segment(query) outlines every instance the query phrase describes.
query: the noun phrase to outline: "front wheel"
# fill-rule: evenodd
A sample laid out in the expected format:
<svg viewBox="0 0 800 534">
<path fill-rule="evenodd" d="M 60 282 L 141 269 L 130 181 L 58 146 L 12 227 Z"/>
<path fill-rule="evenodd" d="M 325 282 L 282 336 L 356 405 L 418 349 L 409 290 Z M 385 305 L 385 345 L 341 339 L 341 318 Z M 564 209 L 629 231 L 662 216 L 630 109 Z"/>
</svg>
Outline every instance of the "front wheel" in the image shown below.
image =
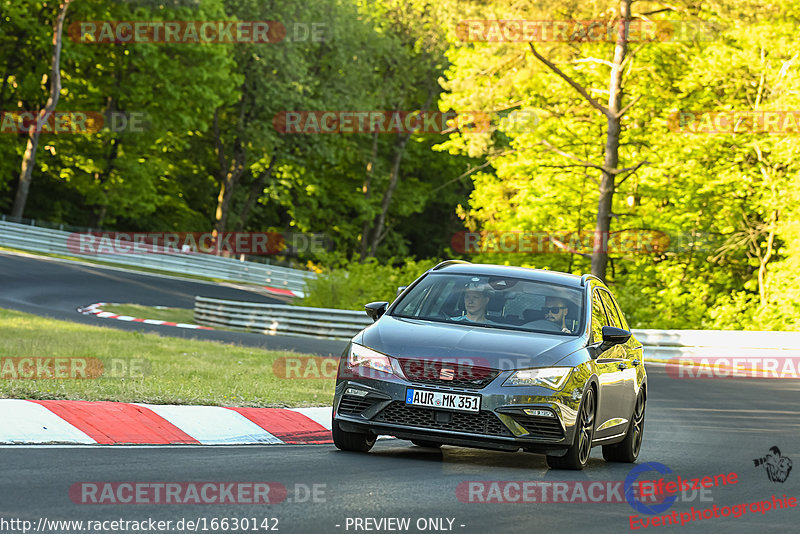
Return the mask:
<svg viewBox="0 0 800 534">
<path fill-rule="evenodd" d="M 561 469 L 582 470 L 588 461 L 591 451 L 594 432 L 595 412 L 595 396 L 593 387 L 588 387 L 582 401 L 578 416 L 576 420 L 575 437 L 573 443 L 564 456 L 558 457 L 549 455 L 546 457 L 548 466 L 552 469 Z"/>
<path fill-rule="evenodd" d="M 633 415 L 625 438 L 622 442 L 613 445 L 603 446 L 603 456 L 606 461 L 611 462 L 632 463 L 636 461 L 638 457 L 643 439 L 645 408 L 646 403 L 644 392 L 641 390 L 637 397 Z"/>
<path fill-rule="evenodd" d="M 370 434 L 365 434 L 348 432 L 341 429 L 338 421 L 334 419 L 332 422 L 332 433 L 334 444 L 338 449 L 346 451 L 363 452 L 368 452 L 375 444 L 377 436 Z"/>
</svg>

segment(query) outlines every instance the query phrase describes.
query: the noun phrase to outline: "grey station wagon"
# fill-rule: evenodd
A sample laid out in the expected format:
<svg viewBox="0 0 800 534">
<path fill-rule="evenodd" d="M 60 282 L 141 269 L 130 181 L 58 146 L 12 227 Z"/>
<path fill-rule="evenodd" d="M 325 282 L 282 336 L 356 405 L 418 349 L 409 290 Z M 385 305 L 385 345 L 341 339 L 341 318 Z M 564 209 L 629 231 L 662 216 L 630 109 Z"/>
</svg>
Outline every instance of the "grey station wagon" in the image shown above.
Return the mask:
<svg viewBox="0 0 800 534">
<path fill-rule="evenodd" d="M 647 387 L 641 344 L 631 334 L 625 318 L 609 289 L 598 277 L 495 265 L 481 265 L 452 260 L 437 265 L 401 291 L 396 301 L 367 303 L 366 312 L 375 322 L 353 338 L 340 358 L 333 408 L 332 432 L 335 446 L 343 450 L 368 452 L 379 435 L 395 436 L 426 448 L 447 445 L 545 454 L 550 468 L 583 469 L 594 446 L 601 446 L 606 461 L 635 462 L 642 444 Z"/>
</svg>

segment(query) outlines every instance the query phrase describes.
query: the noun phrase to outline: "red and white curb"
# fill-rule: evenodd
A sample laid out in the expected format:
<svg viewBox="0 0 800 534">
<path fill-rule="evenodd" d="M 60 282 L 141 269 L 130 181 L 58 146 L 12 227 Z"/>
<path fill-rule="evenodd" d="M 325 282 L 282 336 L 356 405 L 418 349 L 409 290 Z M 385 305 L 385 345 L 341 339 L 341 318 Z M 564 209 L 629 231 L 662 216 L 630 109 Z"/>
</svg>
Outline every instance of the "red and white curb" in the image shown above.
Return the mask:
<svg viewBox="0 0 800 534">
<path fill-rule="evenodd" d="M 262 286 L 268 292 L 278 296 L 288 297 L 295 298 L 304 298 L 304 293 L 281 288 L 270 287 L 268 286 Z"/>
<path fill-rule="evenodd" d="M 172 445 L 177 444 L 204 445 L 286 444 L 331 444 L 331 407 L 286 409 L 167 405 L 157 405 L 100 401 L 36 400 L 0 399 L 0 444 L 104 444 Z"/>
<path fill-rule="evenodd" d="M 215 328 L 185 323 L 178 323 L 160 320 L 137 318 L 130 316 L 120 315 L 102 310 L 102 306 L 117 305 L 114 303 L 107 303 L 101 302 L 92 304 L 88 306 L 78 308 L 78 312 L 85 315 L 94 315 L 100 318 L 122 320 L 120 321 L 135 322 L 156 325 L 171 326 L 189 329 L 213 330 Z"/>
</svg>

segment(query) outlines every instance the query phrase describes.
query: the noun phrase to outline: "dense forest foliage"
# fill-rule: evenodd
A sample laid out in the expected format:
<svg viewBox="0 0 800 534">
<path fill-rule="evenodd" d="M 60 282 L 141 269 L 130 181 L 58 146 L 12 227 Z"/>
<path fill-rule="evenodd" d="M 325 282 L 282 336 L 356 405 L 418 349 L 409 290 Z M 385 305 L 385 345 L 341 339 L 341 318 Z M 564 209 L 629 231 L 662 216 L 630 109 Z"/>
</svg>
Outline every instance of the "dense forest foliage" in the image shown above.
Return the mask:
<svg viewBox="0 0 800 534">
<path fill-rule="evenodd" d="M 56 111 L 89 111 L 107 118 L 99 132 L 43 133 L 38 139 L 23 216 L 79 226 L 130 231 L 282 231 L 326 233 L 333 246 L 329 254 L 291 258 L 327 273 L 307 303 L 349 307 L 392 291 L 405 277 L 443 257 L 599 274 L 614 288 L 635 327 L 800 330 L 800 291 L 793 277 L 800 269 L 800 52 L 794 35 L 800 21 L 800 1 L 734 0 L 618 1 L 316 0 L 303 2 L 264 0 L 0 0 L 0 213 L 13 213 L 31 133 L 15 127 L 16 113 L 42 111 L 52 99 L 54 38 L 60 13 L 64 14 Z M 272 42 L 117 42 L 84 36 L 81 21 L 270 21 Z M 279 119 L 285 111 L 451 111 L 476 119 L 434 132 L 290 133 Z M 596 245 L 609 237 L 608 249 Z"/>
</svg>

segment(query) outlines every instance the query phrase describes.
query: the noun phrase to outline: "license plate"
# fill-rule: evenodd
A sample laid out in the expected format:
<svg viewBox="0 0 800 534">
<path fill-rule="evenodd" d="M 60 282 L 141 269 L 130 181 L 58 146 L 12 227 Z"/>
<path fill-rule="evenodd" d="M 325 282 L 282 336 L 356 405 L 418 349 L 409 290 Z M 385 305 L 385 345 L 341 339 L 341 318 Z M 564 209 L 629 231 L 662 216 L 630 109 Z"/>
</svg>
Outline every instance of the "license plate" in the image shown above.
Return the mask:
<svg viewBox="0 0 800 534">
<path fill-rule="evenodd" d="M 460 411 L 479 412 L 480 408 L 481 396 L 467 395 L 415 389 L 408 388 L 406 396 L 406 405 L 421 406 L 446 409 Z"/>
</svg>

